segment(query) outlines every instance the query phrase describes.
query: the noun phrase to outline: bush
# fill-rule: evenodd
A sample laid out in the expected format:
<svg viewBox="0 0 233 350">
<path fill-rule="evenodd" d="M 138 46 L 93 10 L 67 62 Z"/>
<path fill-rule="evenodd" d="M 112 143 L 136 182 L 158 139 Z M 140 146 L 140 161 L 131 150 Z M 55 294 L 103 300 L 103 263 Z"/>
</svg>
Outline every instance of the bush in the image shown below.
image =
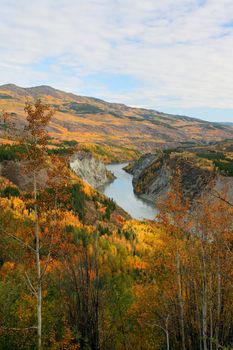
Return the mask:
<svg viewBox="0 0 233 350">
<path fill-rule="evenodd" d="M 225 160 L 225 156 L 224 153 L 220 152 L 209 152 L 205 153 L 197 153 L 197 156 L 200 158 L 208 159 L 209 160 Z"/>
<path fill-rule="evenodd" d="M 214 163 L 215 167 L 221 171 L 224 175 L 229 176 L 233 176 L 233 160 L 226 162 L 215 160 Z"/>
<path fill-rule="evenodd" d="M 8 198 L 13 197 L 17 197 L 21 194 L 20 193 L 18 189 L 18 188 L 12 186 L 8 186 L 3 190 L 1 192 L 1 197 L 6 197 Z"/>
<path fill-rule="evenodd" d="M 18 145 L 0 145 L 0 162 L 3 161 L 17 160 L 21 158 L 22 154 L 26 154 L 26 150 L 24 146 Z"/>
<path fill-rule="evenodd" d="M 93 114 L 103 112 L 103 110 L 95 106 L 89 104 L 81 103 L 71 102 L 64 105 L 65 108 L 68 108 L 80 114 Z"/>
</svg>

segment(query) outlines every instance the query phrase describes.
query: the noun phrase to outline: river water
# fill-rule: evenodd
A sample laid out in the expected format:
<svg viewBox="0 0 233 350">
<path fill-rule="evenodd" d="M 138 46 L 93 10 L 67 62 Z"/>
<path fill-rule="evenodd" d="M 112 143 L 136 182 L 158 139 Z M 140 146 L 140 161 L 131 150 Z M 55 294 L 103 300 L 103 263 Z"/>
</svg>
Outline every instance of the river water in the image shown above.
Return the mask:
<svg viewBox="0 0 233 350">
<path fill-rule="evenodd" d="M 134 193 L 132 183 L 132 175 L 127 173 L 123 169 L 128 163 L 122 163 L 120 164 L 111 164 L 107 166 L 107 169 L 111 171 L 115 175 L 116 179 L 111 183 L 106 185 L 102 190 L 107 197 L 111 198 L 121 207 L 133 217 L 133 218 L 142 220 L 145 219 L 154 219 L 157 213 L 157 211 L 153 203 L 148 202 L 138 197 Z"/>
</svg>

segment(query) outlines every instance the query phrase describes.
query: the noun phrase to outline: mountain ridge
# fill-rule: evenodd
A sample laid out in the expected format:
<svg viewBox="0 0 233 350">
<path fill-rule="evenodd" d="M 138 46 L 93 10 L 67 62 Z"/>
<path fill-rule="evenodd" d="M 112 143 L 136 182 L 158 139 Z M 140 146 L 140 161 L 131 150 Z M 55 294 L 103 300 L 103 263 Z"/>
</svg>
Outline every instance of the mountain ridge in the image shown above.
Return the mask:
<svg viewBox="0 0 233 350">
<path fill-rule="evenodd" d="M 228 125 L 233 123 L 214 122 L 210 122 L 200 118 L 188 116 L 188 115 L 179 114 L 175 114 L 163 112 L 152 108 L 129 106 L 123 103 L 115 102 L 110 102 L 103 99 L 97 98 L 92 96 L 80 95 L 75 94 L 71 92 L 64 91 L 59 89 L 57 89 L 49 85 L 41 85 L 29 87 L 21 87 L 15 84 L 8 83 L 10 84 L 6 84 L 0 85 L 0 92 L 2 88 L 3 89 L 12 90 L 18 91 L 18 90 L 26 93 L 30 95 L 34 96 L 38 94 L 39 96 L 44 95 L 48 95 L 48 93 L 52 93 L 55 97 L 55 93 L 61 93 L 74 98 L 87 98 L 94 101 L 103 103 L 114 106 L 119 106 L 126 109 L 134 109 L 143 110 L 151 112 L 160 114 L 161 115 L 168 115 L 172 117 L 185 118 L 192 120 L 208 123 L 214 124 L 217 123 L 226 124 Z M 37 91 L 40 93 L 35 93 Z"/>
<path fill-rule="evenodd" d="M 189 142 L 191 141 L 196 143 L 207 142 L 229 138 L 233 138 L 233 126 L 226 125 L 219 123 L 210 122 L 196 118 L 191 117 L 160 112 L 156 110 L 136 107 L 131 107 L 124 104 L 107 102 L 100 99 L 86 96 L 82 96 L 56 89 L 50 86 L 46 85 L 25 88 L 12 84 L 5 84 L 0 86 L 0 109 L 7 111 L 15 116 L 18 123 L 23 123 L 25 119 L 24 112 L 24 104 L 26 99 L 33 99 L 41 98 L 43 102 L 50 104 L 57 111 L 52 121 L 50 132 L 51 136 L 59 139 L 76 140 L 80 142 L 103 143 L 125 147 L 139 149 L 143 152 L 151 151 L 156 148 L 165 147 L 173 147 L 176 143 Z"/>
</svg>

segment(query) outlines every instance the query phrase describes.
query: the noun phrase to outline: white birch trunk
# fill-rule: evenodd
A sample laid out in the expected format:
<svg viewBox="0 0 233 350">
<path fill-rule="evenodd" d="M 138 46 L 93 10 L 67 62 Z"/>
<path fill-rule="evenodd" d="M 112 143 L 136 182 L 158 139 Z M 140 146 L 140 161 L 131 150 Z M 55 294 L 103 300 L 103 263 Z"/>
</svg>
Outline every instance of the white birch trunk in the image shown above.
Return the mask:
<svg viewBox="0 0 233 350">
<path fill-rule="evenodd" d="M 35 205 L 34 203 L 35 221 L 35 231 L 36 249 L 35 256 L 36 254 L 36 259 L 37 279 L 37 338 L 38 350 L 41 350 L 42 327 L 41 304 L 42 306 L 42 285 L 40 257 L 40 247 L 39 226 L 38 218 L 37 197 L 37 187 L 36 176 L 34 172 L 34 197 Z"/>
<path fill-rule="evenodd" d="M 181 330 L 182 346 L 182 350 L 186 350 L 185 339 L 184 320 L 184 305 L 182 291 L 181 273 L 180 262 L 180 256 L 178 251 L 177 249 L 176 265 L 177 269 L 178 287 L 179 304 L 180 308 L 180 320 Z"/>
</svg>

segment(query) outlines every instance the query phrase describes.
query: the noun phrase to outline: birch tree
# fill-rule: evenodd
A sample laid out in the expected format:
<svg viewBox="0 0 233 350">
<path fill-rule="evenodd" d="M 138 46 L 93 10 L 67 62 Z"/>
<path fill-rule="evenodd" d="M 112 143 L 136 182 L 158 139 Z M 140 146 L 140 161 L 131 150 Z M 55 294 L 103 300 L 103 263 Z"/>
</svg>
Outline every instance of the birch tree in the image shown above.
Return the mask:
<svg viewBox="0 0 233 350">
<path fill-rule="evenodd" d="M 21 141 L 25 146 L 27 151 L 26 156 L 28 171 L 32 175 L 33 181 L 34 209 L 35 221 L 35 256 L 37 276 L 36 275 L 37 282 L 37 286 L 36 290 L 28 278 L 28 281 L 37 299 L 37 332 L 38 350 L 41 350 L 42 336 L 42 281 L 47 265 L 42 270 L 41 266 L 41 247 L 40 234 L 39 219 L 37 198 L 38 196 L 38 181 L 37 177 L 40 170 L 45 167 L 47 155 L 47 148 L 49 137 L 47 127 L 54 113 L 49 106 L 43 104 L 41 100 L 37 100 L 34 105 L 30 102 L 26 102 L 25 109 L 27 124 L 24 129 L 23 136 Z"/>
</svg>

